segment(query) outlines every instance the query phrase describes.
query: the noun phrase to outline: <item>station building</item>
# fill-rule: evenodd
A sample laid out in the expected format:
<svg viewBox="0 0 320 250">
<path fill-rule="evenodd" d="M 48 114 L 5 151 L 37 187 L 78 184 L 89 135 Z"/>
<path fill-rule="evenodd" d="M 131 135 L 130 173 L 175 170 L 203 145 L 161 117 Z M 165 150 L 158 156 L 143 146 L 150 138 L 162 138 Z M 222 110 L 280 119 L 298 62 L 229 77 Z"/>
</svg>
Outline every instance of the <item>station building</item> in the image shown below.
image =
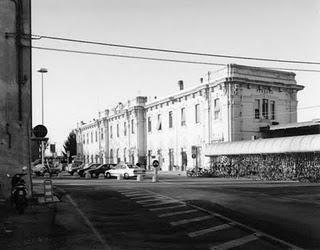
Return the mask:
<svg viewBox="0 0 320 250">
<path fill-rule="evenodd" d="M 140 162 L 149 169 L 154 158 L 159 160 L 161 169 L 169 171 L 174 170 L 184 170 L 188 168 L 209 166 L 209 159 L 204 153 L 206 147 L 216 143 L 255 139 L 263 137 L 263 127 L 292 123 L 297 122 L 297 92 L 304 87 L 297 84 L 294 73 L 248 66 L 230 64 L 217 71 L 208 74 L 208 79 L 201 79 L 193 88 L 185 89 L 183 81 L 178 81 L 178 91 L 164 98 L 149 100 L 145 97 L 136 97 L 135 102 L 129 102 L 125 105 L 120 103 L 112 111 L 107 110 L 95 120 L 86 124 L 81 123 L 76 127 L 78 147 L 86 162 L 114 162 L 123 161 L 133 163 Z"/>
</svg>

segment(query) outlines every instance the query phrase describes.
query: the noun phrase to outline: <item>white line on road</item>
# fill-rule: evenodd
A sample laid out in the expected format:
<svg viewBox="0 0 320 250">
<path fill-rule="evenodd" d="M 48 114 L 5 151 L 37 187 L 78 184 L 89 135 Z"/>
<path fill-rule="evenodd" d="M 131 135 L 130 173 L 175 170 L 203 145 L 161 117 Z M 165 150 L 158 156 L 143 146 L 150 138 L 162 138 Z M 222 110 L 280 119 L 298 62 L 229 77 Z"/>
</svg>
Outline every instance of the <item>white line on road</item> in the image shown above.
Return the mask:
<svg viewBox="0 0 320 250">
<path fill-rule="evenodd" d="M 174 226 L 181 225 L 193 222 L 199 222 L 197 221 L 207 220 L 212 218 L 215 217 L 211 215 L 208 215 L 204 216 L 188 219 L 179 220 L 179 221 L 170 222 L 171 225 Z"/>
<path fill-rule="evenodd" d="M 85 222 L 92 231 L 93 233 L 98 239 L 106 250 L 111 250 L 111 248 L 106 242 L 90 221 L 80 209 L 76 203 L 71 197 L 71 196 L 67 194 L 66 197 L 70 202 L 76 209 L 80 215 L 84 220 Z"/>
<path fill-rule="evenodd" d="M 212 232 L 214 232 L 230 228 L 231 227 L 233 227 L 229 224 L 224 224 L 220 225 L 213 227 L 208 228 L 193 232 L 189 233 L 188 234 L 189 237 L 195 237 L 199 236 Z"/>
<path fill-rule="evenodd" d="M 136 201 L 136 202 L 140 204 L 147 204 L 151 202 L 165 200 L 163 199 L 167 199 L 168 198 L 163 198 L 160 197 L 156 198 L 144 200 L 142 200 Z"/>
<path fill-rule="evenodd" d="M 186 214 L 191 213 L 198 212 L 198 210 L 192 209 L 191 210 L 187 210 L 174 212 L 166 213 L 158 215 L 158 217 L 167 217 L 177 215 Z"/>
<path fill-rule="evenodd" d="M 142 195 L 144 196 L 139 195 L 141 196 L 129 197 L 129 198 L 133 200 L 146 199 L 156 197 L 164 197 L 160 195 Z"/>
<path fill-rule="evenodd" d="M 148 210 L 153 211 L 158 211 L 172 209 L 184 207 L 186 207 L 186 205 L 184 204 L 180 204 L 182 205 L 177 205 L 164 207 L 156 208 L 151 208 Z"/>
<path fill-rule="evenodd" d="M 255 240 L 259 239 L 256 235 L 252 234 L 238 239 L 232 240 L 228 242 L 221 244 L 222 245 L 213 246 L 209 249 L 214 250 L 225 250 L 236 247 L 240 246 Z"/>
<path fill-rule="evenodd" d="M 177 201 L 173 200 L 168 200 L 170 201 L 158 202 L 160 203 L 146 204 L 141 205 L 144 207 L 148 207 L 155 206 L 164 205 L 172 203 L 177 203 Z"/>
</svg>

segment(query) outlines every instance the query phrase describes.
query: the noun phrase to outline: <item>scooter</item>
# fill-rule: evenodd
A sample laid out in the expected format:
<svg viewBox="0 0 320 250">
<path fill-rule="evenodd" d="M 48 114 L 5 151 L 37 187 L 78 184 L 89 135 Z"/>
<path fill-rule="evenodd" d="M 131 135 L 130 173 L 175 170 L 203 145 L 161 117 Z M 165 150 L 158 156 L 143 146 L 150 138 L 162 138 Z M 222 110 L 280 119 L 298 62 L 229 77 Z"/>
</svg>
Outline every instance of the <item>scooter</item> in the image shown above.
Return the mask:
<svg viewBox="0 0 320 250">
<path fill-rule="evenodd" d="M 26 174 L 16 174 L 12 177 L 11 184 L 11 203 L 14 203 L 17 210 L 18 210 L 19 214 L 23 214 L 25 209 L 26 208 L 28 204 L 27 197 L 27 187 L 23 177 Z"/>
</svg>

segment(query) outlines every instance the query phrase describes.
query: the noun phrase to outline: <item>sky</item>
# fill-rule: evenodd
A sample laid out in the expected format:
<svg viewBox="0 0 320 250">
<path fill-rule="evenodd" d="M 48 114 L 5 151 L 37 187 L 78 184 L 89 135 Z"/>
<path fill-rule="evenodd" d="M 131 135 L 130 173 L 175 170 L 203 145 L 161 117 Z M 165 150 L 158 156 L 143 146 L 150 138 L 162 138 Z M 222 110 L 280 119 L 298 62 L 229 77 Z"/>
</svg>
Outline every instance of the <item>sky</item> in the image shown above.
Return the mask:
<svg viewBox="0 0 320 250">
<path fill-rule="evenodd" d="M 32 0 L 32 34 L 62 37 L 111 43 L 228 55 L 307 61 L 320 61 L 320 1 L 316 0 L 199 0 L 87 0 Z M 33 89 L 33 125 L 41 124 L 41 74 L 36 71 L 44 66 L 49 71 L 44 76 L 44 123 L 48 129 L 49 142 L 56 143 L 59 152 L 70 131 L 76 127 L 78 122 L 83 121 L 87 122 L 98 116 L 98 112 L 114 106 L 119 102 L 124 102 L 138 95 L 163 97 L 178 90 L 177 81 L 183 79 L 186 88 L 199 84 L 199 79 L 209 71 L 217 70 L 217 66 L 148 61 L 100 56 L 74 54 L 33 49 L 32 55 Z M 192 60 L 216 63 L 235 63 L 254 66 L 315 69 L 320 70 L 320 66 L 229 59 L 148 52 L 119 48 L 62 42 L 43 39 L 33 40 L 33 46 L 38 46 L 140 56 L 146 56 L 185 60 Z M 320 118 L 319 82 L 320 73 L 295 72 L 298 84 L 304 85 L 305 89 L 298 94 L 298 122 Z"/>
</svg>

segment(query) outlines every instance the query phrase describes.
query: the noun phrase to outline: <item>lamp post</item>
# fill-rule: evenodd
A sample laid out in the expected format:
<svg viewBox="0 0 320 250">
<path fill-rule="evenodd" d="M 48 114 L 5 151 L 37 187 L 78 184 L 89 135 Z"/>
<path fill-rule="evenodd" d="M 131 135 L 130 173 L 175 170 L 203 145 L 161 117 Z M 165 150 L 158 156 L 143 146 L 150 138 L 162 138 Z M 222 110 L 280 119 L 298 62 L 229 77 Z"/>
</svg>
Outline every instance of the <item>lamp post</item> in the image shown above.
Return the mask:
<svg viewBox="0 0 320 250">
<path fill-rule="evenodd" d="M 41 73 L 41 77 L 42 91 L 41 89 L 42 93 L 42 125 L 44 125 L 44 100 L 43 83 L 43 74 L 48 72 L 49 71 L 45 68 L 41 68 L 37 71 L 40 73 Z M 44 142 L 42 139 L 41 144 L 41 162 L 44 167 Z"/>
</svg>

